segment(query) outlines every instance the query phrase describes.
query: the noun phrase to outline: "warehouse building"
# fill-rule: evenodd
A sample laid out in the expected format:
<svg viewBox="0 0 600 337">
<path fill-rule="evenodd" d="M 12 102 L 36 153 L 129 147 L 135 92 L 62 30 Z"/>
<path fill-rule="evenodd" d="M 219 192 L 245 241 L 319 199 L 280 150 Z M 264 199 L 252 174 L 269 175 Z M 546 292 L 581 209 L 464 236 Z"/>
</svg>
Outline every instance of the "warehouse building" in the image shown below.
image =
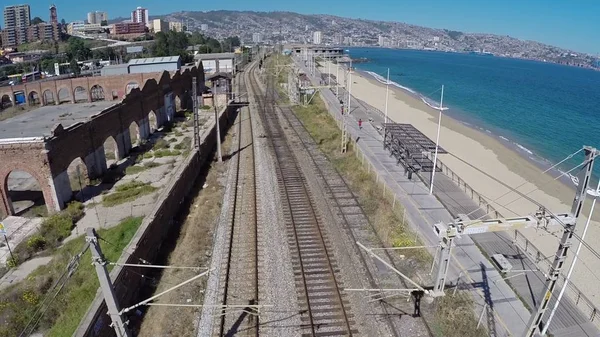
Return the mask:
<svg viewBox="0 0 600 337">
<path fill-rule="evenodd" d="M 205 74 L 226 73 L 235 74 L 237 65 L 239 61 L 240 57 L 235 53 L 213 53 L 209 54 L 198 54 L 194 55 L 194 59 L 197 64 L 201 63 L 203 67 Z"/>
<path fill-rule="evenodd" d="M 142 73 L 150 73 L 166 71 L 172 72 L 180 70 L 182 61 L 180 56 L 169 56 L 167 57 L 159 57 L 135 59 L 130 60 L 127 64 L 122 64 L 106 66 L 101 69 L 101 76 Z"/>
</svg>

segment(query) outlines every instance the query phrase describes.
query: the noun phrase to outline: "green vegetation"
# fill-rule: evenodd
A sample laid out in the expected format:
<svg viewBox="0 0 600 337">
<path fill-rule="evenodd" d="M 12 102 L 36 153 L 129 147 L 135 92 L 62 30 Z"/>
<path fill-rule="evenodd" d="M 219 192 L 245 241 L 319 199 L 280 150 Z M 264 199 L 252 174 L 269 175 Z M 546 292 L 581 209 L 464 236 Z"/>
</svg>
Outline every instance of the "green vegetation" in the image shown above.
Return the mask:
<svg viewBox="0 0 600 337">
<path fill-rule="evenodd" d="M 153 151 L 153 153 L 154 157 L 159 158 L 170 156 L 177 156 L 181 154 L 181 151 L 177 150 L 171 150 L 165 149 L 167 150 L 161 150 Z"/>
<path fill-rule="evenodd" d="M 143 166 L 133 165 L 135 166 L 131 166 L 127 167 L 125 171 L 126 175 L 137 174 L 147 169 L 147 167 Z"/>
<path fill-rule="evenodd" d="M 115 192 L 108 194 L 103 197 L 103 206 L 107 207 L 111 207 L 127 202 L 135 200 L 140 197 L 154 192 L 158 189 L 148 183 L 138 182 L 140 181 L 132 181 L 116 187 Z"/>
<path fill-rule="evenodd" d="M 157 167 L 162 165 L 160 163 L 152 162 L 154 161 L 150 162 L 144 163 L 144 166 L 147 168 L 152 168 Z"/>
<path fill-rule="evenodd" d="M 38 268 L 26 279 L 7 288 L 0 295 L 0 319 L 3 323 L 0 327 L 0 337 L 12 337 L 20 334 L 48 294 L 54 294 L 50 290 L 51 286 L 58 281 L 65 270 L 71 258 L 81 251 L 85 242 L 84 237 L 80 236 L 57 249 L 55 256 L 49 264 Z M 91 260 L 89 251 L 81 257 L 79 266 L 62 291 L 50 304 L 48 310 L 43 316 L 39 323 L 37 331 L 46 331 L 45 336 L 71 336 L 96 295 L 96 290 L 99 285 Z M 113 245 L 101 243 L 103 253 L 108 261 L 116 261 L 137 230 L 143 220 L 139 218 L 126 218 L 118 225 L 108 230 L 102 229 L 98 230 L 98 234 Z M 113 267 L 108 265 L 109 271 Z"/>
<path fill-rule="evenodd" d="M 192 141 L 191 137 L 187 136 L 179 143 L 174 146 L 174 149 L 179 150 L 189 150 L 191 147 Z"/>
<path fill-rule="evenodd" d="M 15 262 L 17 265 L 29 259 L 36 254 L 48 249 L 52 250 L 59 246 L 65 238 L 70 235 L 75 223 L 84 216 L 84 206 L 79 202 L 72 202 L 62 211 L 45 218 L 40 227 L 39 233 L 32 235 L 28 239 L 23 241 L 14 248 Z"/>
<path fill-rule="evenodd" d="M 160 139 L 156 141 L 156 142 L 153 146 L 153 150 L 166 149 L 168 149 L 170 145 L 167 141 L 163 139 Z"/>
</svg>

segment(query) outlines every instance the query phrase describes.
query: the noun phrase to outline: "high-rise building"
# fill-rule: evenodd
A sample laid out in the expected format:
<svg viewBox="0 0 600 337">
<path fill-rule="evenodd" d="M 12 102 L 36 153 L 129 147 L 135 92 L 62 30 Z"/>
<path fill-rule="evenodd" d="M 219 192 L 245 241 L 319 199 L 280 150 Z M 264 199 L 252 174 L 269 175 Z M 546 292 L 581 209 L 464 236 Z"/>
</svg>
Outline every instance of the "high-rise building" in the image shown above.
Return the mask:
<svg viewBox="0 0 600 337">
<path fill-rule="evenodd" d="M 183 26 L 182 22 L 169 22 L 168 25 L 169 30 L 172 30 L 178 32 L 182 32 L 183 30 Z"/>
<path fill-rule="evenodd" d="M 13 46 L 27 42 L 27 29 L 30 25 L 31 20 L 30 15 L 30 5 L 14 5 L 4 7 L 4 23 L 5 29 L 3 30 L 8 32 L 3 35 L 3 45 L 8 46 Z"/>
<path fill-rule="evenodd" d="M 151 21 L 152 25 L 152 30 L 155 32 L 153 33 L 164 32 L 168 32 L 170 28 L 169 29 L 170 24 L 160 19 L 155 19 Z"/>
<path fill-rule="evenodd" d="M 144 8 L 140 7 L 137 7 L 131 14 L 131 22 L 136 23 L 141 23 L 145 24 L 145 25 L 149 23 L 149 19 L 148 10 Z"/>
<path fill-rule="evenodd" d="M 379 46 L 383 46 L 385 42 L 385 40 L 384 36 L 380 35 L 378 37 L 378 44 Z"/>
<path fill-rule="evenodd" d="M 57 10 L 56 5 L 52 4 L 49 9 L 50 13 L 50 24 L 58 24 Z"/>
<path fill-rule="evenodd" d="M 108 17 L 107 12 L 99 11 L 94 11 L 92 12 L 88 12 L 87 15 L 87 22 L 90 24 L 100 24 L 104 21 L 108 21 Z"/>
<path fill-rule="evenodd" d="M 353 41 L 352 37 L 347 37 L 349 36 L 345 37 L 344 38 L 343 44 L 347 46 L 351 46 L 353 43 Z"/>
<path fill-rule="evenodd" d="M 256 43 L 260 43 L 261 41 L 261 34 L 259 33 L 253 33 L 252 38 L 253 42 Z"/>
<path fill-rule="evenodd" d="M 334 36 L 333 43 L 338 46 L 342 44 L 343 40 L 343 37 L 341 33 L 336 33 Z"/>
<path fill-rule="evenodd" d="M 321 44 L 322 40 L 322 32 L 320 31 L 317 31 L 313 32 L 313 43 L 316 44 Z"/>
</svg>

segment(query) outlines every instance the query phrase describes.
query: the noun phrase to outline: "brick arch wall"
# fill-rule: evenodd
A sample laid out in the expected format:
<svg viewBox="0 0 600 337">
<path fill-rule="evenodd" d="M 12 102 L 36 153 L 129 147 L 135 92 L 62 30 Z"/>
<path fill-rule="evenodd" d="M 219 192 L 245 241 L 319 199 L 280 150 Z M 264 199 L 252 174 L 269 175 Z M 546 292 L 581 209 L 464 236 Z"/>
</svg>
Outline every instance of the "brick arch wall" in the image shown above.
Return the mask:
<svg viewBox="0 0 600 337">
<path fill-rule="evenodd" d="M 86 159 L 95 155 L 108 137 L 112 135 L 119 144 L 119 152 L 126 156 L 131 147 L 129 128 L 132 122 L 136 122 L 141 137 L 147 137 L 149 133 L 148 115 L 152 110 L 157 116 L 157 122 L 159 126 L 166 121 L 164 117 L 165 95 L 170 93 L 181 94 L 191 91 L 191 77 L 197 77 L 199 91 L 203 89 L 204 75 L 201 69 L 194 67 L 186 70 L 182 74 L 165 72 L 149 74 L 133 74 L 122 76 L 109 76 L 101 78 L 88 78 L 60 80 L 37 83 L 33 83 L 30 87 L 22 87 L 28 90 L 35 90 L 42 95 L 45 90 L 51 90 L 58 103 L 58 91 L 63 87 L 67 89 L 72 102 L 74 87 L 83 86 L 90 95 L 91 86 L 98 85 L 103 87 L 106 101 L 112 99 L 112 90 L 118 90 L 120 95 L 124 95 L 125 85 L 131 81 L 140 82 L 140 89 L 134 90 L 119 103 L 93 116 L 89 120 L 65 128 L 59 127 L 53 129 L 53 135 L 41 143 L 41 147 L 32 153 L 22 150 L 21 145 L 25 148 L 30 145 L 22 143 L 14 146 L 19 149 L 8 162 L 4 159 L 6 155 L 0 145 L 0 170 L 6 168 L 0 174 L 7 175 L 10 171 L 9 162 L 21 163 L 25 168 L 42 167 L 35 176 L 42 187 L 49 210 L 54 211 L 63 208 L 66 194 L 60 187 L 67 169 L 72 161 L 78 158 L 83 158 L 89 173 L 90 167 Z M 7 210 L 7 195 L 3 188 L 1 207 Z M 42 152 L 45 161 L 37 159 Z M 5 175 L 0 175 L 0 178 L 5 179 Z M 1 94 L 8 90 L 0 90 Z M 12 90 L 7 93 L 12 94 Z"/>
<path fill-rule="evenodd" d="M 27 172 L 36 179 L 42 190 L 45 202 L 50 213 L 57 209 L 51 181 L 52 176 L 50 171 L 48 157 L 43 143 L 16 144 L 0 144 L 0 175 L 0 207 L 4 214 L 11 215 L 12 213 L 9 202 L 7 180 L 10 173 L 16 170 Z"/>
<path fill-rule="evenodd" d="M 158 82 L 165 73 L 168 77 L 169 72 L 158 72 L 154 73 L 118 75 L 97 77 L 87 77 L 40 81 L 1 88 L 0 91 L 0 96 L 7 95 L 13 99 L 15 92 L 24 91 L 27 100 L 29 91 L 43 92 L 51 89 L 55 97 L 58 97 L 58 91 L 65 86 L 70 94 L 70 101 L 73 102 L 73 95 L 74 89 L 78 86 L 84 87 L 88 95 L 88 100 L 91 100 L 91 87 L 95 85 L 100 85 L 104 90 L 105 96 L 105 100 L 113 100 L 112 92 L 116 91 L 118 97 L 114 100 L 120 100 L 125 96 L 127 83 L 132 82 L 137 82 L 142 89 L 147 81 L 153 79 Z"/>
</svg>

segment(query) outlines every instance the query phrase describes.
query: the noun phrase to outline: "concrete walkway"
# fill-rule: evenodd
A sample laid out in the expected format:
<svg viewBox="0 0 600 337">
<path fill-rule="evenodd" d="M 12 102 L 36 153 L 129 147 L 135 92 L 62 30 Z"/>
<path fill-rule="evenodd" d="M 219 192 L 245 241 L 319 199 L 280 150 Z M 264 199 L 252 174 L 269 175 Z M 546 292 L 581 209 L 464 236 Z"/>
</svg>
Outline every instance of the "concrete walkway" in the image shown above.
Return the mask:
<svg viewBox="0 0 600 337">
<path fill-rule="evenodd" d="M 349 132 L 353 139 L 358 139 L 358 147 L 372 165 L 379 176 L 394 193 L 406 210 L 406 215 L 412 227 L 419 232 L 426 245 L 436 245 L 439 241 L 432 229 L 433 224 L 440 221 L 449 222 L 459 213 L 472 213 L 473 218 L 484 216 L 486 212 L 479 210 L 477 204 L 459 188 L 450 178 L 438 172 L 434 186 L 435 196 L 429 195 L 429 188 L 418 178 L 408 179 L 402 166 L 397 165 L 395 160 L 383 147 L 383 138 L 378 127 L 383 121 L 383 113 L 353 98 L 351 106 L 351 116 L 345 116 Z M 510 262 L 518 269 L 533 269 L 531 262 L 519 253 L 506 233 L 498 234 L 492 233 L 483 235 L 463 236 L 457 240 L 453 253 L 453 265 L 449 273 L 448 282 L 470 290 L 477 305 L 476 311 L 486 310 L 486 319 L 482 321 L 493 336 L 522 335 L 531 314 L 504 279 L 507 275 L 500 274 L 476 246 L 475 241 L 489 254 L 502 253 L 515 259 Z M 571 336 L 596 336 L 600 335 L 597 329 L 582 316 L 572 304 L 566 300 L 557 313 L 550 330 L 556 336 L 565 336 L 565 331 Z M 543 274 L 527 273 L 522 276 L 511 278 L 520 295 L 532 307 L 534 297 L 537 301 L 543 283 Z M 333 116 L 337 119 L 341 119 L 339 99 L 335 95 L 335 90 L 322 89 L 321 95 Z M 320 73 L 310 77 L 314 86 L 318 84 Z M 340 97 L 347 101 L 348 93 L 340 88 Z M 359 118 L 363 120 L 363 127 L 360 131 L 357 122 Z M 297 66 L 307 73 L 301 62 L 297 62 Z"/>
</svg>

